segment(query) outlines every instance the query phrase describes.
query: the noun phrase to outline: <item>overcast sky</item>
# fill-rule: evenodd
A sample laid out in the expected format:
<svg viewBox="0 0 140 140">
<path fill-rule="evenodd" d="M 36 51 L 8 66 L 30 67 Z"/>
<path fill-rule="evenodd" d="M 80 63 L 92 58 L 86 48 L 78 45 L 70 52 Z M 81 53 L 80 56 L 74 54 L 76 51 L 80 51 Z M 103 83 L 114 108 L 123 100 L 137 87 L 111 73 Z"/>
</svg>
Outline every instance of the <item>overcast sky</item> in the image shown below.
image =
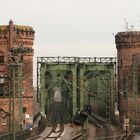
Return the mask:
<svg viewBox="0 0 140 140">
<path fill-rule="evenodd" d="M 0 17 L 0 24 L 8 24 L 10 18 L 13 20 L 15 24 L 32 26 L 36 32 L 36 36 L 34 46 L 35 52 L 35 56 L 114 56 L 116 52 L 113 33 L 115 34 L 120 31 L 125 31 L 125 23 L 124 18 L 126 19 L 129 25 L 127 26 L 133 25 L 137 31 L 140 27 L 140 0 L 21 0 L 1 0 Z"/>
<path fill-rule="evenodd" d="M 132 24 L 135 30 L 140 30 L 140 0 L 1 0 L 0 17 L 0 24 L 7 24 L 11 18 L 14 22 L 14 24 L 21 25 L 28 25 L 33 27 L 36 32 L 35 35 L 35 41 L 34 45 L 35 53 L 35 61 L 37 56 L 97 56 L 108 56 L 108 57 L 116 55 L 116 50 L 114 38 L 113 33 L 115 34 L 120 31 L 125 31 L 125 23 L 124 18 L 127 20 L 129 29 Z"/>
</svg>

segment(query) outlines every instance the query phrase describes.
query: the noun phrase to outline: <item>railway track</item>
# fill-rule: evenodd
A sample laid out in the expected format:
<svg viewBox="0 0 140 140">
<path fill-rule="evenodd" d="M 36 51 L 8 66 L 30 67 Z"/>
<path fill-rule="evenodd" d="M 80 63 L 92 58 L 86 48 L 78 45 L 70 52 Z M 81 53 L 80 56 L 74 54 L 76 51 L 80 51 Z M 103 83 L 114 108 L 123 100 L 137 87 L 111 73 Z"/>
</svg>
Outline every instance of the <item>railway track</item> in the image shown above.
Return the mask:
<svg viewBox="0 0 140 140">
<path fill-rule="evenodd" d="M 71 139 L 74 140 L 81 140 L 82 138 L 82 134 L 79 134 L 75 136 Z"/>
<path fill-rule="evenodd" d="M 60 125 L 56 124 L 54 125 L 53 125 L 52 129 L 48 135 L 43 138 L 43 140 L 57 140 L 61 137 L 63 132 L 64 132 L 64 127 L 65 129 L 64 124 L 58 124 Z"/>
</svg>

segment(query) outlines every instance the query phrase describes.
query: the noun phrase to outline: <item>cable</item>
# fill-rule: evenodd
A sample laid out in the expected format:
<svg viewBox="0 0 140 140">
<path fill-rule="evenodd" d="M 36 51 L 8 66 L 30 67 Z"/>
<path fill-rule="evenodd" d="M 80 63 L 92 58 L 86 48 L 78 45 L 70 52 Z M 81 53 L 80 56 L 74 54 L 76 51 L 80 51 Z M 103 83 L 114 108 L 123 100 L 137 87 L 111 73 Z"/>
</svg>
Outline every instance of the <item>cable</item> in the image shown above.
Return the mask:
<svg viewBox="0 0 140 140">
<path fill-rule="evenodd" d="M 86 92 L 90 95 L 96 97 L 100 99 L 104 99 L 100 97 L 99 97 L 94 93 L 92 91 L 92 93 L 88 91 L 87 90 L 80 87 L 76 85 L 74 85 L 66 80 L 64 80 L 65 82 L 69 84 L 78 88 L 79 89 L 81 89 Z M 62 77 L 63 77 L 62 73 L 60 73 Z"/>
</svg>

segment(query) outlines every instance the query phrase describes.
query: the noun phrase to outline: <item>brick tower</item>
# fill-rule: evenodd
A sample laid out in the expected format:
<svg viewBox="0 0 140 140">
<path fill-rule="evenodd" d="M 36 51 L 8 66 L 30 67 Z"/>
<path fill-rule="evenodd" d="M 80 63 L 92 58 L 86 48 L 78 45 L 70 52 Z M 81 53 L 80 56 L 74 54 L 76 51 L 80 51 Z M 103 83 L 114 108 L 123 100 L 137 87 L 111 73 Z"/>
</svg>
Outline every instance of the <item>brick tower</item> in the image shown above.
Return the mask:
<svg viewBox="0 0 140 140">
<path fill-rule="evenodd" d="M 32 49 L 34 38 L 34 33 L 35 33 L 32 27 L 28 26 L 24 26 L 14 25 L 12 21 L 11 22 L 10 20 L 9 25 L 6 25 L 0 26 L 0 133 L 2 133 L 10 130 L 7 129 L 12 129 L 13 125 L 10 121 L 11 117 L 15 117 L 15 130 L 19 129 L 18 127 L 19 115 L 23 114 L 20 116 L 22 120 L 21 121 L 25 128 L 28 123 L 32 123 L 33 113 L 32 99 L 33 97 L 33 47 Z M 11 79 L 11 70 L 12 72 L 14 67 L 15 72 L 14 79 L 16 80 Z M 14 116 L 12 115 L 13 111 L 12 104 L 14 104 Z M 13 88 L 15 92 L 14 99 L 12 98 L 14 93 L 13 94 Z M 20 90 L 22 94 L 21 95 L 18 94 L 19 90 Z M 21 96 L 21 102 L 20 104 L 19 97 L 20 96 Z M 21 108 L 19 110 L 19 104 Z M 19 70 L 19 65 L 21 69 Z M 12 84 L 14 83 L 15 85 Z"/>
<path fill-rule="evenodd" d="M 118 66 L 118 93 L 119 101 L 120 121 L 125 122 L 129 121 L 129 124 L 136 124 L 140 123 L 140 78 L 140 32 L 136 31 L 130 31 L 128 32 L 119 32 L 115 37 L 116 46 L 117 50 Z M 128 125 L 124 123 L 125 127 Z"/>
</svg>

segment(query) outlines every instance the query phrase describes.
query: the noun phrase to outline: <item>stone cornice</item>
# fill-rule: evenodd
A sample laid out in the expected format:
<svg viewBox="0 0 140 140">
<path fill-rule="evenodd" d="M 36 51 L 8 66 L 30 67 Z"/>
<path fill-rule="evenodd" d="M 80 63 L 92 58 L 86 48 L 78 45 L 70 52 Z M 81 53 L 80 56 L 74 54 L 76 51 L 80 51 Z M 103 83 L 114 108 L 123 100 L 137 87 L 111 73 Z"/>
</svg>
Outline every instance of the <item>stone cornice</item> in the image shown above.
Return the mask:
<svg viewBox="0 0 140 140">
<path fill-rule="evenodd" d="M 117 48 L 124 47 L 140 47 L 140 31 L 130 31 L 128 32 L 120 32 L 115 35 L 115 40 L 116 46 Z"/>
</svg>

